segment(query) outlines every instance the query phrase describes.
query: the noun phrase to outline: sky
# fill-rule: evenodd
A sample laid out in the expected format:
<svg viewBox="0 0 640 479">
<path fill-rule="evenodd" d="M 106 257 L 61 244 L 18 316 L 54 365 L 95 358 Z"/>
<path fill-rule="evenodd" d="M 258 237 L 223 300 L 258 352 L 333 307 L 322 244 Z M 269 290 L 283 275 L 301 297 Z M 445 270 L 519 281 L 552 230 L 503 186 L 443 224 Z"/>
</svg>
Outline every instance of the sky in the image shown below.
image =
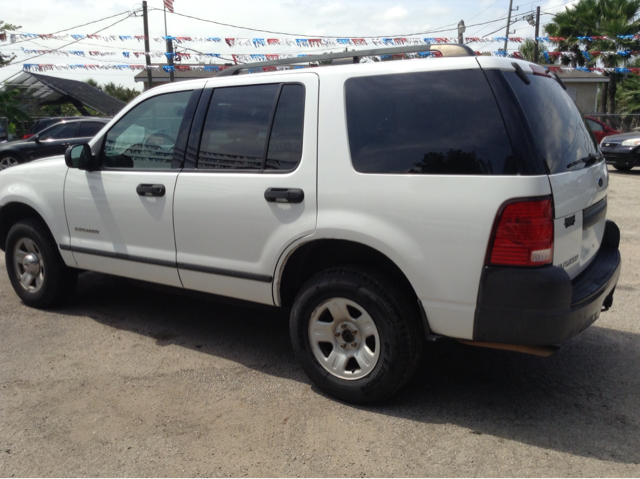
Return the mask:
<svg viewBox="0 0 640 479">
<path fill-rule="evenodd" d="M 463 19 L 467 27 L 464 37 L 505 36 L 509 0 L 408 0 L 399 2 L 392 0 L 330 0 L 322 1 L 296 0 L 234 0 L 230 1 L 174 0 L 174 14 L 167 13 L 167 34 L 176 37 L 221 37 L 222 43 L 202 42 L 188 42 L 179 46 L 179 51 L 190 52 L 219 53 L 229 60 L 232 54 L 271 53 L 294 54 L 341 50 L 337 48 L 326 49 L 273 46 L 257 48 L 250 46 L 229 48 L 224 38 L 363 38 L 367 37 L 394 38 L 457 37 L 457 23 Z M 24 3 L 6 0 L 0 19 L 21 27 L 14 33 L 48 34 L 53 33 L 143 36 L 142 4 L 121 0 L 102 2 L 87 0 L 33 0 Z M 125 58 L 121 52 L 144 52 L 144 42 L 133 40 L 120 41 L 84 40 L 77 42 L 70 38 L 66 40 L 24 40 L 0 42 L 0 53 L 15 54 L 17 58 L 13 64 L 0 69 L 0 82 L 7 80 L 23 70 L 23 64 L 52 64 L 57 65 L 80 64 L 144 64 L 144 58 Z M 553 19 L 553 14 L 562 11 L 573 2 L 566 0 L 513 0 L 511 36 L 534 37 L 534 29 L 522 17 L 541 7 L 541 27 Z M 133 80 L 137 72 L 129 70 L 60 70 L 41 72 L 44 74 L 83 81 L 92 78 L 102 84 L 110 82 L 141 90 L 143 86 Z M 166 34 L 162 0 L 148 0 L 150 38 L 158 38 Z M 25 53 L 22 49 L 31 50 L 84 51 L 87 57 Z M 501 42 L 470 44 L 474 50 L 493 51 L 504 46 Z M 164 52 L 164 43 L 150 41 L 151 52 Z M 88 51 L 115 52 L 115 56 L 89 57 Z M 509 43 L 509 51 L 517 50 L 517 43 Z M 182 62 L 188 64 L 200 63 L 194 58 Z M 165 62 L 164 58 L 153 58 L 152 63 Z"/>
</svg>

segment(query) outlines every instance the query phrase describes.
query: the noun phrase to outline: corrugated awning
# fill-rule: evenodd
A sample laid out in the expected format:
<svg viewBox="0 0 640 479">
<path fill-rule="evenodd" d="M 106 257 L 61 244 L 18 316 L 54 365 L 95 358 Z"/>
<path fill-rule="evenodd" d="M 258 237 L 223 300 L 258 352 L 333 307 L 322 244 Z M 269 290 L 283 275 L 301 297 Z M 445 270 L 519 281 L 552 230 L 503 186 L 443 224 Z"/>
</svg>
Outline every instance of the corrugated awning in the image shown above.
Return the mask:
<svg viewBox="0 0 640 479">
<path fill-rule="evenodd" d="M 11 79 L 5 86 L 6 90 L 20 89 L 20 94 L 17 101 L 34 101 L 40 106 L 71 103 L 83 113 L 85 106 L 107 116 L 114 116 L 127 104 L 84 82 L 28 72 L 21 72 L 18 76 Z"/>
</svg>

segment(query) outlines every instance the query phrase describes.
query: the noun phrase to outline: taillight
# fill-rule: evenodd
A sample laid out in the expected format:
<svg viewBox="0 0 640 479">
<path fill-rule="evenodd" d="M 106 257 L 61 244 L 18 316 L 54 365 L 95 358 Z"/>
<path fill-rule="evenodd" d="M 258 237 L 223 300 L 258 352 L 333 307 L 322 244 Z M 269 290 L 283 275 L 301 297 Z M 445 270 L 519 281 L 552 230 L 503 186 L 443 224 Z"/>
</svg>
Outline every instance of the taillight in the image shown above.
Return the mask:
<svg viewBox="0 0 640 479">
<path fill-rule="evenodd" d="M 551 198 L 533 201 L 520 201 L 507 204 L 500 215 L 497 227 L 493 236 L 488 257 L 488 264 L 493 265 L 526 266 L 539 266 L 552 263 L 554 238 L 553 225 L 553 211 Z"/>
<path fill-rule="evenodd" d="M 24 135 L 23 135 L 22 139 L 27 139 L 35 135 L 33 134 L 26 134 Z"/>
</svg>

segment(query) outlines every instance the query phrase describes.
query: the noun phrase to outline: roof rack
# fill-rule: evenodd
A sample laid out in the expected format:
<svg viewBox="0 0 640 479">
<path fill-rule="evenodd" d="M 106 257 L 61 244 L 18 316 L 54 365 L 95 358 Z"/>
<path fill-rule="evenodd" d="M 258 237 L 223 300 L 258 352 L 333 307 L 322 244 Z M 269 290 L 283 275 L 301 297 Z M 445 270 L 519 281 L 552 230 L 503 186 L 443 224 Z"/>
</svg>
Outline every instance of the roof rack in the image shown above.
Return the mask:
<svg viewBox="0 0 640 479">
<path fill-rule="evenodd" d="M 229 76 L 236 75 L 242 70 L 256 68 L 316 62 L 323 62 L 328 60 L 352 58 L 352 63 L 359 63 L 360 58 L 364 57 L 384 55 L 396 55 L 408 53 L 434 52 L 438 52 L 443 56 L 449 57 L 462 56 L 476 56 L 475 52 L 469 46 L 458 44 L 432 44 L 428 45 L 363 50 L 308 56 L 282 59 L 262 62 L 247 63 L 233 66 L 221 71 L 217 76 Z"/>
</svg>

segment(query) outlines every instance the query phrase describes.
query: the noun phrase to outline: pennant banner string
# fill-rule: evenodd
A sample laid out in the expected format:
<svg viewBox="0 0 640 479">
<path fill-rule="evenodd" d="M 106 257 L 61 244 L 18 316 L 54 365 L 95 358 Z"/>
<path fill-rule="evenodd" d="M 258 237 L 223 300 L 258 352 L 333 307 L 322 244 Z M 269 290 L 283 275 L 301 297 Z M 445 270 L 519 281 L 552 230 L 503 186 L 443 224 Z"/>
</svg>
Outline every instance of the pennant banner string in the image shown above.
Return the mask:
<svg viewBox="0 0 640 479">
<path fill-rule="evenodd" d="M 404 46 L 413 45 L 458 43 L 457 37 L 415 38 L 375 38 L 371 39 L 353 38 L 316 39 L 312 38 L 230 38 L 210 37 L 172 36 L 152 37 L 153 41 L 163 43 L 167 40 L 171 40 L 178 44 L 189 43 L 208 43 L 225 44 L 232 48 L 237 47 L 251 47 L 258 48 L 274 46 L 290 46 L 306 48 L 353 46 Z M 37 39 L 42 40 L 100 40 L 109 42 L 120 41 L 144 41 L 146 37 L 139 35 L 96 35 L 12 33 L 8 38 L 12 43 L 21 40 Z M 562 37 L 466 37 L 466 44 L 501 42 L 519 43 L 536 40 L 543 43 L 556 44 L 568 40 Z M 586 44 L 596 41 L 612 41 L 617 42 L 621 40 L 635 41 L 640 40 L 640 35 L 621 35 L 613 37 L 609 36 L 577 37 L 580 43 Z M 0 41 L 7 41 L 8 36 L 0 37 Z"/>
</svg>

